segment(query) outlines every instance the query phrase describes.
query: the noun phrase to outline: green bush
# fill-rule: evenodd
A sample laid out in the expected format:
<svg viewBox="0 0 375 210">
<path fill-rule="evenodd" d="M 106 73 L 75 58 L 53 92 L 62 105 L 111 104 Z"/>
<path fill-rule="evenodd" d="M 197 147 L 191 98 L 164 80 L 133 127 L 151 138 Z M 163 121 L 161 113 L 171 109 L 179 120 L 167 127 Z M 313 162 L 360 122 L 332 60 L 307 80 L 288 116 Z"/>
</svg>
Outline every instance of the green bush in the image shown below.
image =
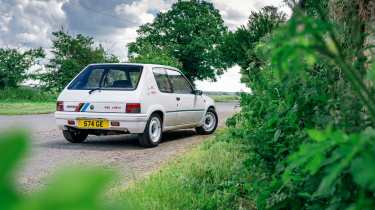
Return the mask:
<svg viewBox="0 0 375 210">
<path fill-rule="evenodd" d="M 79 167 L 63 170 L 50 179 L 45 188 L 26 195 L 16 189 L 14 181 L 16 167 L 27 150 L 29 146 L 28 135 L 24 132 L 15 132 L 0 135 L 0 209 L 5 210 L 49 210 L 53 209 L 58 210 L 96 210 L 113 209 L 101 196 L 105 187 L 113 177 L 112 171 L 95 168 Z"/>
<path fill-rule="evenodd" d="M 354 11 L 342 15 L 352 15 L 344 18 L 344 23 L 329 17 L 327 11 L 322 11 L 324 1 L 305 1 L 295 8 L 292 18 L 273 33 L 260 39 L 255 48 L 256 60 L 252 60 L 248 66 L 249 84 L 254 94 L 250 96 L 244 94 L 241 98 L 241 111 L 228 121 L 232 137 L 243 141 L 248 147 L 248 156 L 245 162 L 247 168 L 251 173 L 247 190 L 249 199 L 256 199 L 257 209 L 374 209 L 375 192 L 373 186 L 375 182 L 373 162 L 375 148 L 374 141 L 375 101 L 372 77 L 373 69 L 368 68 L 370 61 L 364 56 L 366 31 L 356 29 L 365 26 L 357 9 L 362 7 L 348 6 Z M 350 1 L 343 1 L 346 6 L 354 3 Z M 366 4 L 358 1 L 354 4 Z"/>
<path fill-rule="evenodd" d="M 35 88 L 25 87 L 22 87 L 18 88 L 8 88 L 1 90 L 0 91 L 0 102 L 40 102 L 38 103 L 45 102 L 55 102 L 57 97 L 56 93 L 43 90 Z"/>
</svg>

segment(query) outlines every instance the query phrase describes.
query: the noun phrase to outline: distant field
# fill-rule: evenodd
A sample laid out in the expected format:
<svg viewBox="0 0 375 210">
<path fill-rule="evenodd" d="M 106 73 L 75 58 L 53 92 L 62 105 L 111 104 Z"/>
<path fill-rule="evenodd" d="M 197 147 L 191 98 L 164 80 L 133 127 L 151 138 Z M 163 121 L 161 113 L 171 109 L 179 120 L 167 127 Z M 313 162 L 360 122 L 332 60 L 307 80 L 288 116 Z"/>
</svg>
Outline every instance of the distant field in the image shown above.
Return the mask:
<svg viewBox="0 0 375 210">
<path fill-rule="evenodd" d="M 6 102 L 7 103 L 0 103 L 0 115 L 13 115 L 34 114 L 52 113 L 55 109 L 55 103 L 53 102 L 45 102 L 41 103 L 31 102 L 14 102 L 10 103 Z"/>
<path fill-rule="evenodd" d="M 215 100 L 215 102 L 222 102 L 237 101 L 240 99 L 240 96 L 236 95 L 211 95 L 209 96 Z"/>
</svg>

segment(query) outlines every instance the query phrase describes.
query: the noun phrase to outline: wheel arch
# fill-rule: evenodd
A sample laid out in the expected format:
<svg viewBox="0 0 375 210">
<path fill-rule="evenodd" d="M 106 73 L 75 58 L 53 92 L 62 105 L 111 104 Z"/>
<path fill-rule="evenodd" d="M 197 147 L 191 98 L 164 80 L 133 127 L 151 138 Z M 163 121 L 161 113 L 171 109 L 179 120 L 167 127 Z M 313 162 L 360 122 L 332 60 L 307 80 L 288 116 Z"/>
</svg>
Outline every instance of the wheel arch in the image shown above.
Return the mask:
<svg viewBox="0 0 375 210">
<path fill-rule="evenodd" d="M 164 120 L 165 116 L 164 117 L 164 112 L 160 110 L 154 110 L 150 115 L 150 116 L 154 114 L 158 114 L 161 118 L 163 124 Z"/>
<path fill-rule="evenodd" d="M 157 113 L 160 115 L 162 122 L 164 128 L 165 118 L 166 116 L 164 108 L 160 105 L 152 105 L 149 109 L 147 113 L 147 121 L 151 116 L 152 114 Z"/>
<path fill-rule="evenodd" d="M 208 106 L 206 111 L 210 110 L 208 109 L 214 109 L 212 110 L 216 111 L 216 109 L 214 105 L 210 105 Z"/>
</svg>

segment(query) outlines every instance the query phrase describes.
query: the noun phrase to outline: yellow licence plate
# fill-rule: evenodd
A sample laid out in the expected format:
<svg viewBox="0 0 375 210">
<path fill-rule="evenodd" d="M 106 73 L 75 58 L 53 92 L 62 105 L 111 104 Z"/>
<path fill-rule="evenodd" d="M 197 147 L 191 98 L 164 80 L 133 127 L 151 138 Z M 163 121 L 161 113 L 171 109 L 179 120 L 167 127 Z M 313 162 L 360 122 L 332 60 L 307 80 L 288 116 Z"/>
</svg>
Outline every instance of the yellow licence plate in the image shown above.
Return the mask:
<svg viewBox="0 0 375 210">
<path fill-rule="evenodd" d="M 79 120 L 78 121 L 78 127 L 81 128 L 108 128 L 109 126 L 109 122 L 108 120 L 98 119 L 81 119 Z"/>
</svg>

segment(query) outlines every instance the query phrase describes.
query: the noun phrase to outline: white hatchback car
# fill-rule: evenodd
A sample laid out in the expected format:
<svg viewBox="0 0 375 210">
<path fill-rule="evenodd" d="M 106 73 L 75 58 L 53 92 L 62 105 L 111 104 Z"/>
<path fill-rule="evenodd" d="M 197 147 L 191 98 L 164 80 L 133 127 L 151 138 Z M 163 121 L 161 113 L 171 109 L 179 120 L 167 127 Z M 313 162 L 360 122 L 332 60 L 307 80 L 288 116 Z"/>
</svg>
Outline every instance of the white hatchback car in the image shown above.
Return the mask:
<svg viewBox="0 0 375 210">
<path fill-rule="evenodd" d="M 157 146 L 161 140 L 163 131 L 194 127 L 199 134 L 210 134 L 214 132 L 218 123 L 218 118 L 213 100 L 206 96 L 202 95 L 202 91 L 194 89 L 192 85 L 180 71 L 172 67 L 148 64 L 91 64 L 75 77 L 59 95 L 57 103 L 57 109 L 55 113 L 56 123 L 62 131 L 64 136 L 69 142 L 76 143 L 83 142 L 89 134 L 98 135 L 126 134 L 131 133 L 139 134 L 139 141 L 142 146 L 148 147 Z"/>
</svg>

